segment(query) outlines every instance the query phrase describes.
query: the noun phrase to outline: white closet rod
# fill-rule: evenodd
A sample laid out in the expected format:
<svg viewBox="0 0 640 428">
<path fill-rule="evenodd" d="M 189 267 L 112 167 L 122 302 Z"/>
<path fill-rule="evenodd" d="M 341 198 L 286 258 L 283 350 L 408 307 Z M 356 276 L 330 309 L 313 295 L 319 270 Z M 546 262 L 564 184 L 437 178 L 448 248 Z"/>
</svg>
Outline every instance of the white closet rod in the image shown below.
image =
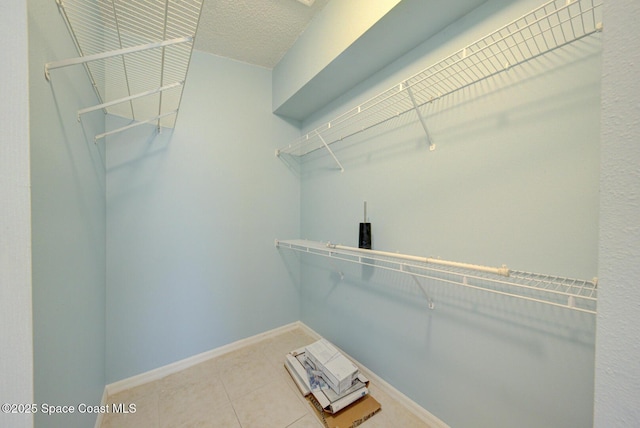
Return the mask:
<svg viewBox="0 0 640 428">
<path fill-rule="evenodd" d="M 338 249 L 366 254 L 372 254 L 380 256 L 419 262 L 457 268 L 460 268 L 494 274 L 508 277 L 510 272 L 508 268 L 504 265 L 499 268 L 473 264 L 443 260 L 435 258 L 416 256 L 390 252 L 357 248 L 334 244 L 327 243 L 328 248 Z"/>
<path fill-rule="evenodd" d="M 509 274 L 506 278 L 506 266 L 502 272 L 496 272 L 496 268 L 491 268 L 487 271 L 484 266 L 480 266 L 480 272 L 476 274 L 467 271 L 478 266 L 474 265 L 426 258 L 374 250 L 369 250 L 304 240 L 275 240 L 276 248 L 286 248 L 296 251 L 363 265 L 451 284 L 502 295 L 592 314 L 596 314 L 597 292 L 597 277 L 590 281 L 513 270 L 509 270 Z M 428 262 L 438 262 L 438 266 L 428 266 Z M 427 296 L 430 307 L 434 306 L 431 298 Z M 496 274 L 504 278 L 491 277 Z M 419 263 L 408 263 L 412 261 Z"/>
<path fill-rule="evenodd" d="M 49 70 L 75 65 L 84 64 L 90 62 L 133 53 L 182 43 L 191 42 L 194 37 L 188 36 L 173 39 L 125 48 L 96 54 L 73 58 L 52 62 L 45 64 L 45 76 L 47 80 L 50 80 Z"/>
<path fill-rule="evenodd" d="M 155 89 L 140 93 L 108 102 L 93 106 L 82 109 L 77 112 L 78 120 L 80 122 L 80 116 L 83 114 L 102 109 L 128 101 L 154 94 L 175 88 L 183 85 L 185 81 L 181 81 Z"/>
<path fill-rule="evenodd" d="M 110 135 L 125 131 L 132 128 L 145 124 L 151 123 L 168 116 L 175 115 L 178 113 L 178 110 L 173 110 L 175 111 L 168 112 L 143 121 L 139 121 L 131 124 L 111 131 L 96 135 L 94 139 L 95 142 Z"/>
</svg>

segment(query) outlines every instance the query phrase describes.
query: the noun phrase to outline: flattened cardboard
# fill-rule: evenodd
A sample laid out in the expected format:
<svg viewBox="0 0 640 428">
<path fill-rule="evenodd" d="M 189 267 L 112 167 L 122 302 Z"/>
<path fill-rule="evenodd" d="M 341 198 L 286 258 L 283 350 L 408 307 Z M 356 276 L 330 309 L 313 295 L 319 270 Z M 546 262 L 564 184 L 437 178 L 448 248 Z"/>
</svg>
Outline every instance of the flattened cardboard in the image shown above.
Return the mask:
<svg viewBox="0 0 640 428">
<path fill-rule="evenodd" d="M 379 402 L 369 394 L 366 395 L 354 403 L 335 414 L 331 414 L 323 411 L 321 406 L 315 398 L 313 394 L 308 394 L 307 399 L 317 415 L 326 428 L 353 428 L 358 426 L 381 410 L 381 406 Z"/>
</svg>

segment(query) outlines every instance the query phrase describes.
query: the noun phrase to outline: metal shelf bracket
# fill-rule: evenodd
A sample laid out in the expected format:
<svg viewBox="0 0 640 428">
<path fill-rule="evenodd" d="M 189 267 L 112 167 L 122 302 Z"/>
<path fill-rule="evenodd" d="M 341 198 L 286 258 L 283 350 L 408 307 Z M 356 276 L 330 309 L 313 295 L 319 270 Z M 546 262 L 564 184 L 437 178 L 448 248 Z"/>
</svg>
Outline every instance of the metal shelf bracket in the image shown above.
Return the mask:
<svg viewBox="0 0 640 428">
<path fill-rule="evenodd" d="M 401 90 L 403 85 L 404 85 L 409 96 L 411 100 L 413 106 L 419 119 L 426 136 L 427 142 L 431 151 L 435 150 L 435 146 L 430 135 L 426 122 L 426 120 L 420 111 L 411 87 L 405 81 L 401 86 Z"/>
<path fill-rule="evenodd" d="M 324 146 L 333 158 L 339 167 L 342 173 L 343 171 L 344 173 L 344 169 L 342 165 L 335 155 L 320 133 L 316 133 Z"/>
</svg>

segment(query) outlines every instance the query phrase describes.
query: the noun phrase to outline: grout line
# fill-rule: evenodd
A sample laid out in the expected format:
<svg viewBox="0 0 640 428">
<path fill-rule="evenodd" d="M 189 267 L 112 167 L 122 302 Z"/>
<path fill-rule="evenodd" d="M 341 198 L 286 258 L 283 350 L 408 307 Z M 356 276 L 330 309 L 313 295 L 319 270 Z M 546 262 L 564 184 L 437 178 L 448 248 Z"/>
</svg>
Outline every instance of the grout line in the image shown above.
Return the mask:
<svg viewBox="0 0 640 428">
<path fill-rule="evenodd" d="M 286 428 L 290 427 L 302 419 L 304 419 L 309 414 L 306 414 L 297 419 L 292 422 L 284 427 Z"/>
<path fill-rule="evenodd" d="M 232 401 L 230 399 L 230 404 L 234 413 L 234 415 L 238 424 L 239 427 L 242 428 L 243 428 L 237 412 L 235 407 Z"/>
</svg>

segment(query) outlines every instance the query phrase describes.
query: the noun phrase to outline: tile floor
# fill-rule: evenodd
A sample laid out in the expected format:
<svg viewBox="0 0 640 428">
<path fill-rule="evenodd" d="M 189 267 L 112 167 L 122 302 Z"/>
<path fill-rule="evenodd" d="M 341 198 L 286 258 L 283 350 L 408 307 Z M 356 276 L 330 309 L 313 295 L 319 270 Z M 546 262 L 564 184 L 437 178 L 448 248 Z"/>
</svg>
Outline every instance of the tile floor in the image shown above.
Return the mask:
<svg viewBox="0 0 640 428">
<path fill-rule="evenodd" d="M 297 328 L 204 362 L 163 378 L 107 397 L 108 403 L 136 404 L 136 413 L 122 414 L 105 414 L 100 428 L 153 428 L 198 427 L 243 428 L 323 428 L 318 418 L 300 393 L 284 367 L 284 355 L 290 351 L 304 346 L 317 340 L 301 328 Z M 426 424 L 371 382 L 370 387 L 371 395 L 381 403 L 382 410 L 360 426 L 367 428 L 399 427 L 412 428 L 429 428 Z"/>
</svg>

